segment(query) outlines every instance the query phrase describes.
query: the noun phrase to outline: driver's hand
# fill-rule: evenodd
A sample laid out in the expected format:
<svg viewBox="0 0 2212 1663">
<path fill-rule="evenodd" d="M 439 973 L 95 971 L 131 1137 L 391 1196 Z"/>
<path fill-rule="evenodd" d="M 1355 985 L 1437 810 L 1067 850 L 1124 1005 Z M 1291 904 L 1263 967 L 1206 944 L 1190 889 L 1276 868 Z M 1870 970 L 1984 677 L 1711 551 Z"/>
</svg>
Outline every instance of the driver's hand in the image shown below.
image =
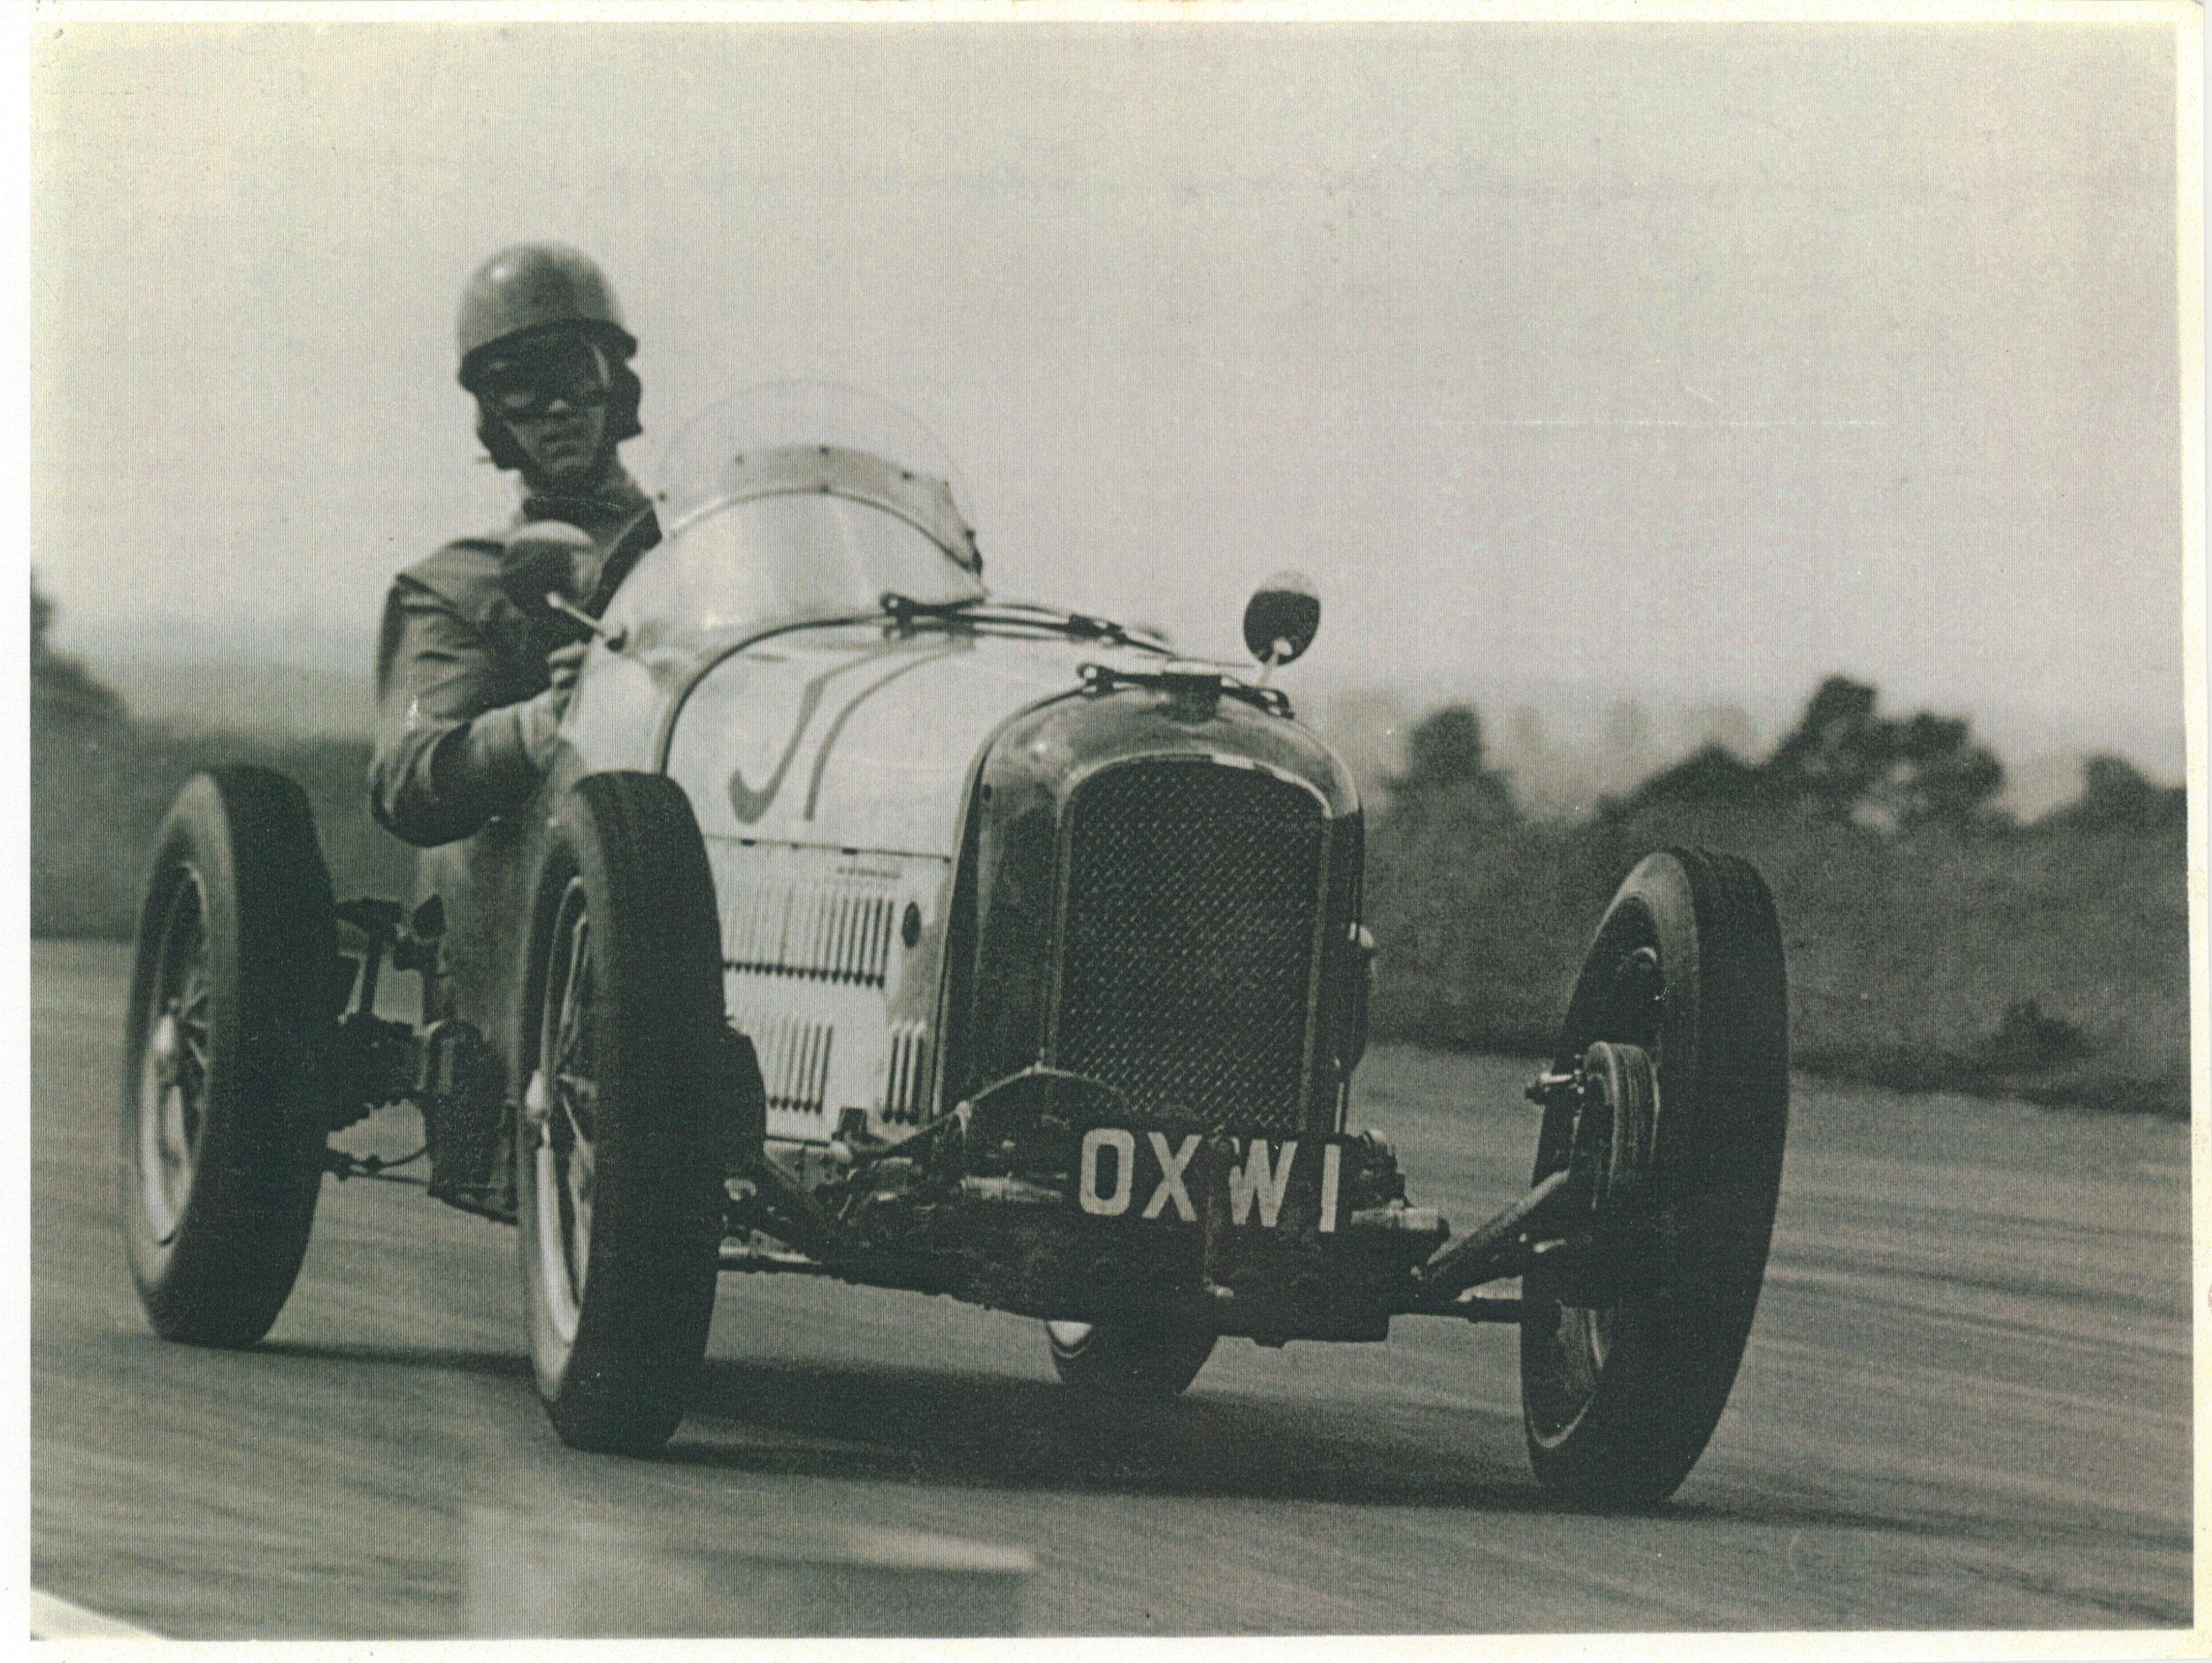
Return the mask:
<svg viewBox="0 0 2212 1663">
<path fill-rule="evenodd" d="M 550 687 L 511 708 L 520 747 L 533 767 L 541 774 L 548 770 L 555 755 L 560 720 L 569 698 L 569 691 Z"/>
<path fill-rule="evenodd" d="M 555 648 L 548 654 L 546 662 L 549 689 L 559 694 L 559 704 L 564 709 L 576 684 L 589 642 L 575 642 Z"/>
<path fill-rule="evenodd" d="M 525 754 L 541 773 L 549 767 L 553 757 L 559 724 L 572 699 L 588 643 L 575 643 L 554 649 L 547 655 L 548 688 L 516 707 L 518 735 Z"/>
</svg>

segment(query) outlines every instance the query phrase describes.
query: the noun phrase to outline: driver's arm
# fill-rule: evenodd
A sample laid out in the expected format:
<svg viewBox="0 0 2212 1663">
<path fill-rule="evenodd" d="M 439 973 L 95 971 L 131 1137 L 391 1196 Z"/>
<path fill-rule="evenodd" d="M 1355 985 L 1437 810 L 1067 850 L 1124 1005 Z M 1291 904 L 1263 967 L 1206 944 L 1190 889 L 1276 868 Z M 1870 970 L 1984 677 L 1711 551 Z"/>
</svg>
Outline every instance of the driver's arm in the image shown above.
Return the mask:
<svg viewBox="0 0 2212 1663">
<path fill-rule="evenodd" d="M 379 822 L 407 842 L 426 847 L 466 838 L 493 815 L 525 801 L 537 786 L 569 688 L 548 685 L 545 665 L 508 663 L 486 632 L 437 588 L 403 574 L 388 596 L 378 660 L 379 715 L 369 784 L 372 809 Z"/>
</svg>

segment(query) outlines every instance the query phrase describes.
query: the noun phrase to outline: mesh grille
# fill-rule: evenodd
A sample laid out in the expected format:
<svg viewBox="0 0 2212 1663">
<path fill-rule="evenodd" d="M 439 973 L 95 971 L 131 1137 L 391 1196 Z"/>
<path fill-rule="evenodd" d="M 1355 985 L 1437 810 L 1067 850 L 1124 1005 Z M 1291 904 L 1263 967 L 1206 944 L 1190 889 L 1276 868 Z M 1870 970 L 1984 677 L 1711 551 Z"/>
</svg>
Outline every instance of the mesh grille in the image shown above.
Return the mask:
<svg viewBox="0 0 2212 1663">
<path fill-rule="evenodd" d="M 1296 1130 L 1302 1119 L 1300 1089 L 1307 1046 L 1309 981 L 1318 936 L 1316 911 L 1325 824 L 1311 793 L 1263 773 L 1206 763 L 1147 764 L 1110 769 L 1079 788 L 1071 806 L 1068 885 L 1056 1051 L 1057 1066 L 1102 1080 L 1125 1092 L 1137 1113 L 1256 1130 Z"/>
</svg>

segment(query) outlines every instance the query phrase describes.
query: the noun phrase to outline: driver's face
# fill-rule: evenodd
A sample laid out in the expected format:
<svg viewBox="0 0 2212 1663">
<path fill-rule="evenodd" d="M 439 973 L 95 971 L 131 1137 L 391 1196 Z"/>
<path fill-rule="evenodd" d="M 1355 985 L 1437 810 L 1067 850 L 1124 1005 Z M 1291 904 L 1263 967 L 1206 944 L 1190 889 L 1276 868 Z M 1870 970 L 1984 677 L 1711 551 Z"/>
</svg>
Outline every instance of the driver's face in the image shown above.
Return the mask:
<svg viewBox="0 0 2212 1663">
<path fill-rule="evenodd" d="M 482 394 L 515 439 L 526 459 L 526 473 L 537 485 L 556 487 L 588 483 L 603 462 L 612 375 L 600 347 L 588 340 L 573 337 L 546 341 L 488 367 Z"/>
</svg>

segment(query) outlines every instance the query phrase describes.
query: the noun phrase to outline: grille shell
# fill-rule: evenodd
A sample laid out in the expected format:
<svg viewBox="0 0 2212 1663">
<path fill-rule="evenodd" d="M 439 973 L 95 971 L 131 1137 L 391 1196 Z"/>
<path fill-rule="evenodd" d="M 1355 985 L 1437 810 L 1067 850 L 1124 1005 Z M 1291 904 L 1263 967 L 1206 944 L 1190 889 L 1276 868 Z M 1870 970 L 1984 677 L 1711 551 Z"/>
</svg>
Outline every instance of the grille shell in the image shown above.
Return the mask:
<svg viewBox="0 0 2212 1663">
<path fill-rule="evenodd" d="M 1146 760 L 1103 769 L 1079 782 L 1062 812 L 1059 954 L 1048 1061 L 1116 1086 L 1141 1118 L 1279 1132 L 1302 1130 L 1308 1117 L 1329 838 L 1327 811 L 1314 791 L 1263 770 L 1203 759 Z"/>
</svg>

